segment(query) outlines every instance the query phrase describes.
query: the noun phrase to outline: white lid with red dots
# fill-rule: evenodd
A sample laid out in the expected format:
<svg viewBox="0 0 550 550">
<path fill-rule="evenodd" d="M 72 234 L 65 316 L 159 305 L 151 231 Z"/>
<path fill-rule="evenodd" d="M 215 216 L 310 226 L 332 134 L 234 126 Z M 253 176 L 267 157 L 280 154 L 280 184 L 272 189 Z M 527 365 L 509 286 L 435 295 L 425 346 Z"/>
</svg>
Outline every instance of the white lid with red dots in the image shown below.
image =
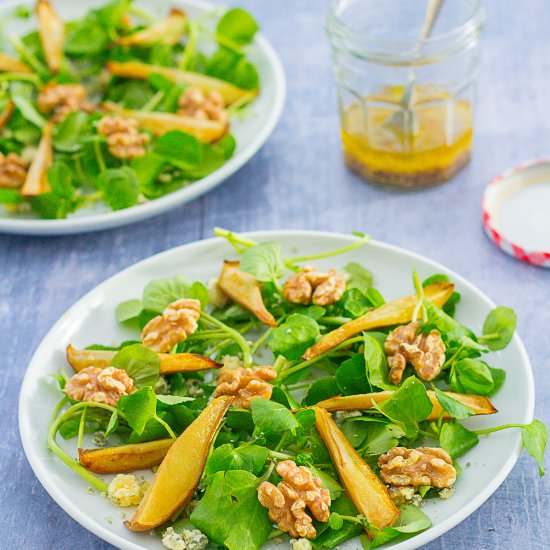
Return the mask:
<svg viewBox="0 0 550 550">
<path fill-rule="evenodd" d="M 494 178 L 485 190 L 482 203 L 483 213 L 483 225 L 488 236 L 499 248 L 518 259 L 537 266 L 550 268 L 550 160 L 541 159 L 524 163 Z"/>
</svg>

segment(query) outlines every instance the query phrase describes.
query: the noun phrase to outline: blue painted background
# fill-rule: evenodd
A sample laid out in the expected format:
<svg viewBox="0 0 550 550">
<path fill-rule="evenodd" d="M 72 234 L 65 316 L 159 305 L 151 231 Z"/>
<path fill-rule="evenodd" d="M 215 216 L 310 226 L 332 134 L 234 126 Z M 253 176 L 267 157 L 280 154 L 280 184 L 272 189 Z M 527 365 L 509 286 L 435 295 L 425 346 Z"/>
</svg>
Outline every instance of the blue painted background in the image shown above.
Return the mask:
<svg viewBox="0 0 550 550">
<path fill-rule="evenodd" d="M 323 30 L 325 2 L 311 0 L 243 1 L 239 4 L 252 10 L 282 58 L 288 78 L 288 101 L 280 124 L 260 154 L 215 192 L 161 217 L 117 230 L 62 238 L 0 237 L 0 548 L 79 550 L 111 548 L 68 517 L 43 490 L 27 463 L 20 444 L 16 415 L 19 387 L 31 354 L 54 321 L 78 298 L 107 277 L 141 259 L 174 246 L 210 236 L 215 224 L 241 231 L 276 228 L 318 229 L 340 231 L 363 230 L 376 238 L 421 253 L 461 273 L 497 302 L 511 306 L 519 313 L 519 331 L 531 356 L 537 384 L 536 417 L 550 421 L 550 272 L 517 262 L 496 249 L 481 231 L 480 201 L 484 186 L 495 174 L 525 159 L 550 154 L 550 8 L 545 0 L 506 0 L 486 2 L 487 22 L 483 43 L 475 149 L 471 164 L 453 181 L 439 188 L 410 194 L 389 193 L 368 186 L 346 171 L 341 161 L 335 96 L 332 82 L 328 47 Z M 550 478 L 539 480 L 534 463 L 523 455 L 507 480 L 483 507 L 460 525 L 425 548 L 433 549 L 550 548 Z"/>
</svg>

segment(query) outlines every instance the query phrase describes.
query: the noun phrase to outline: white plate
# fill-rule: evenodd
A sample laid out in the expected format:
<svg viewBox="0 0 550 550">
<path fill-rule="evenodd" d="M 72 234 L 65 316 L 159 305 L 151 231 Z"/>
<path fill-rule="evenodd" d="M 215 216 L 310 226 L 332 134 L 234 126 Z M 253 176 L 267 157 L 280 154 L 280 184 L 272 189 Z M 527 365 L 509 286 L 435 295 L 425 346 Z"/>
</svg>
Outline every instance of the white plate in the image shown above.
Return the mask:
<svg viewBox="0 0 550 550">
<path fill-rule="evenodd" d="M 60 395 L 55 382 L 49 375 L 66 365 L 64 349 L 69 342 L 81 347 L 92 343 L 120 341 L 136 335 L 115 322 L 114 309 L 120 301 L 141 296 L 143 287 L 152 279 L 181 273 L 193 279 L 204 281 L 219 274 L 222 259 L 237 256 L 229 244 L 219 239 L 210 239 L 179 247 L 149 258 L 112 277 L 87 294 L 65 313 L 46 336 L 35 353 L 28 368 L 20 394 L 19 421 L 22 442 L 28 459 L 40 482 L 59 505 L 78 522 L 101 538 L 123 549 L 162 549 L 160 538 L 130 532 L 123 526 L 120 511 L 99 496 L 86 494 L 86 483 L 46 449 L 46 429 L 49 416 Z M 501 484 L 514 466 L 521 449 L 519 432 L 514 429 L 482 437 L 479 445 L 459 460 L 464 471 L 457 483 L 455 495 L 448 500 L 433 499 L 423 508 L 433 520 L 433 527 L 409 540 L 393 546 L 400 549 L 415 548 L 441 535 L 456 525 L 477 509 Z M 392 246 L 377 242 L 372 242 L 361 248 L 317 263 L 319 267 L 341 267 L 351 261 L 360 262 L 373 272 L 376 285 L 387 300 L 411 294 L 411 271 L 416 268 L 422 279 L 434 273 L 447 273 L 463 296 L 457 310 L 457 318 L 479 334 L 486 314 L 495 306 L 486 296 L 463 278 L 442 266 L 422 257 Z M 520 338 L 516 334 L 506 350 L 489 355 L 490 365 L 506 370 L 507 381 L 492 401 L 499 411 L 496 415 L 469 419 L 465 424 L 476 429 L 512 422 L 528 423 L 532 420 L 534 407 L 534 382 L 529 360 Z M 352 242 L 354 237 L 331 233 L 296 231 L 253 232 L 247 236 L 256 240 L 279 240 L 283 245 L 284 255 L 309 254 L 330 250 Z M 351 541 L 340 548 L 356 549 L 358 542 Z M 65 447 L 75 453 L 74 440 Z M 106 521 L 110 516 L 112 525 Z"/>
<path fill-rule="evenodd" d="M 30 215 L 24 218 L 7 214 L 0 204 L 0 232 L 18 234 L 47 235 L 81 233 L 112 228 L 143 220 L 160 214 L 195 199 L 213 189 L 236 172 L 255 154 L 270 136 L 282 113 L 286 92 L 286 78 L 280 61 L 271 44 L 259 33 L 247 49 L 247 54 L 258 70 L 260 77 L 260 94 L 251 106 L 245 117 L 232 119 L 232 132 L 236 139 L 237 147 L 234 156 L 219 169 L 185 188 L 155 200 L 123 210 L 112 211 L 105 205 L 99 204 L 93 207 L 81 209 L 67 219 L 57 220 L 38 219 Z M 176 4 L 181 6 L 193 17 L 213 9 L 215 5 L 199 0 L 155 0 L 155 10 L 147 0 L 137 0 L 134 4 L 159 17 Z M 107 0 L 53 0 L 54 6 L 65 20 L 77 19 L 91 8 L 105 4 Z M 36 21 L 32 17 L 30 22 L 9 18 L 9 32 L 18 35 L 36 28 Z M 26 4 L 32 9 L 36 1 L 9 0 L 0 3 L 0 19 L 12 13 L 15 6 Z"/>
</svg>

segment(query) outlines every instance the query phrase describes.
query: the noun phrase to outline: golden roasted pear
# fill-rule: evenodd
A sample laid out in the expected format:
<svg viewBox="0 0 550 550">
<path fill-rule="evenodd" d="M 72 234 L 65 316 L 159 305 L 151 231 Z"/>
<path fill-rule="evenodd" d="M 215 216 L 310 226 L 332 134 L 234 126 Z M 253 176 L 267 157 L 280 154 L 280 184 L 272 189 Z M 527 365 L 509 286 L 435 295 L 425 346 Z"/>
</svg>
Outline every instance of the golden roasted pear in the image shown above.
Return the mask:
<svg viewBox="0 0 550 550">
<path fill-rule="evenodd" d="M 61 67 L 63 58 L 63 49 L 65 37 L 65 26 L 64 22 L 58 15 L 51 4 L 48 0 L 38 0 L 36 7 L 36 14 L 39 26 L 39 34 L 44 54 L 49 70 L 53 73 L 58 73 Z"/>
<path fill-rule="evenodd" d="M 47 173 L 49 168 L 52 163 L 53 155 L 52 132 L 52 122 L 47 122 L 43 130 L 41 138 L 36 151 L 29 167 L 25 181 L 21 188 L 21 194 L 26 197 L 31 198 L 49 192 L 50 188 L 47 177 Z"/>
<path fill-rule="evenodd" d="M 173 8 L 168 16 L 155 21 L 149 26 L 129 35 L 118 38 L 116 42 L 118 45 L 132 46 L 148 45 L 156 43 L 167 45 L 176 45 L 185 31 L 185 25 L 187 18 L 185 13 L 177 8 Z"/>
</svg>

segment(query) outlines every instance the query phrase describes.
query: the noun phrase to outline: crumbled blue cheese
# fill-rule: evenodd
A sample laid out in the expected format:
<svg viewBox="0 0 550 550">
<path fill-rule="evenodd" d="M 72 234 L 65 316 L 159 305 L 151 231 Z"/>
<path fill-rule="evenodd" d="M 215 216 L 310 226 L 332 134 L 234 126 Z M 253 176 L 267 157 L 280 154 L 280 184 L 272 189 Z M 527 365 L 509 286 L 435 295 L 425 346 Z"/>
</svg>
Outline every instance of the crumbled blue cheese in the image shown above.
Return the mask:
<svg viewBox="0 0 550 550">
<path fill-rule="evenodd" d="M 94 433 L 93 441 L 96 446 L 100 447 L 104 447 L 106 446 L 108 442 L 107 438 L 105 438 L 105 432 L 103 431 L 98 431 Z"/>
<path fill-rule="evenodd" d="M 139 504 L 143 496 L 143 491 L 142 486 L 136 476 L 129 474 L 118 474 L 111 482 L 108 487 L 107 494 L 108 499 L 114 504 L 118 506 L 125 507 L 131 506 Z"/>
<path fill-rule="evenodd" d="M 224 368 L 232 370 L 235 370 L 240 368 L 244 366 L 240 358 L 236 356 L 225 355 L 222 359 L 223 367 Z"/>
<path fill-rule="evenodd" d="M 154 392 L 158 395 L 166 395 L 170 394 L 170 389 L 171 391 L 170 385 L 167 380 L 164 376 L 159 376 L 159 377 L 154 387 Z"/>
<path fill-rule="evenodd" d="M 335 412 L 334 417 L 335 422 L 340 425 L 342 423 L 347 419 L 349 418 L 353 418 L 362 416 L 362 412 L 357 410 L 351 410 L 349 411 L 339 411 Z"/>
<path fill-rule="evenodd" d="M 291 539 L 290 544 L 290 550 L 312 550 L 312 548 L 311 544 L 309 540 L 304 538 L 299 538 L 301 539 Z"/>
<path fill-rule="evenodd" d="M 454 486 L 451 485 L 451 486 L 444 488 L 439 491 L 439 497 L 443 499 L 447 499 L 454 495 L 455 490 Z"/>
<path fill-rule="evenodd" d="M 162 538 L 162 544 L 170 550 L 204 550 L 208 546 L 209 542 L 206 536 L 199 529 L 191 530 L 185 529 L 180 533 L 175 532 L 172 527 L 168 527 Z"/>
</svg>

